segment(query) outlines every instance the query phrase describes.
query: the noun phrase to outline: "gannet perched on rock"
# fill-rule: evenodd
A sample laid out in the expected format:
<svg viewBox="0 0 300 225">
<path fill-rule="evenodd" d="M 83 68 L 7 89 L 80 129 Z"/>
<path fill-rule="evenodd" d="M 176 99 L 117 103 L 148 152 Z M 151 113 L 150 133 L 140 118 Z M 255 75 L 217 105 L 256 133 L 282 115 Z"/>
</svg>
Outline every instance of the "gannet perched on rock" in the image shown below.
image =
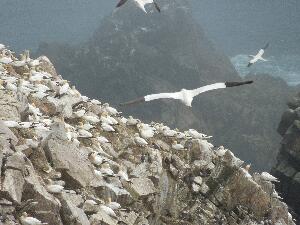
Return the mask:
<svg viewBox="0 0 300 225">
<path fill-rule="evenodd" d="M 145 9 L 145 5 L 147 4 L 151 4 L 152 2 L 159 13 L 161 11 L 157 3 L 153 0 L 134 0 L 135 4 L 140 8 L 146 13 L 148 12 Z M 126 0 L 120 0 L 116 7 L 117 7 L 117 8 L 121 6 L 128 1 Z"/>
<path fill-rule="evenodd" d="M 45 181 L 46 185 L 46 188 L 49 193 L 52 193 L 57 194 L 62 192 L 64 188 L 63 186 L 57 184 L 53 184 L 55 183 L 50 179 L 46 179 Z"/>
<path fill-rule="evenodd" d="M 268 48 L 269 44 L 268 42 L 262 49 L 260 49 L 258 53 L 256 54 L 258 55 L 253 56 L 255 55 L 250 55 L 248 56 L 253 58 L 249 61 L 249 62 L 247 66 L 249 67 L 258 61 L 258 60 L 267 61 L 267 60 L 262 57 L 262 56 L 267 48 Z"/>
<path fill-rule="evenodd" d="M 261 174 L 261 178 L 264 180 L 272 182 L 279 182 L 278 179 L 267 172 L 262 172 Z"/>
<path fill-rule="evenodd" d="M 198 131 L 194 129 L 190 129 L 187 131 L 187 135 L 188 133 L 192 138 L 197 139 L 207 139 L 212 137 L 213 136 L 208 136 L 204 134 L 198 132 Z"/>
<path fill-rule="evenodd" d="M 146 139 L 141 138 L 138 133 L 135 133 L 134 136 L 134 140 L 137 145 L 142 146 L 148 145 L 148 143 L 144 140 Z"/>
<path fill-rule="evenodd" d="M 103 159 L 100 155 L 99 156 L 97 152 L 93 152 L 89 153 L 88 157 L 91 162 L 92 163 L 97 166 L 99 166 L 103 163 Z"/>
<path fill-rule="evenodd" d="M 22 225 L 45 225 L 49 223 L 44 223 L 37 219 L 33 217 L 29 217 L 26 212 L 23 212 L 20 218 L 20 221 Z"/>
<path fill-rule="evenodd" d="M 185 147 L 181 144 L 176 142 L 178 141 L 174 140 L 172 144 L 172 148 L 176 150 L 183 150 L 184 148 Z"/>
<path fill-rule="evenodd" d="M 232 82 L 216 83 L 204 86 L 201 87 L 196 89 L 190 90 L 182 89 L 182 90 L 178 92 L 168 93 L 163 93 L 147 95 L 138 99 L 123 103 L 119 105 L 124 106 L 146 101 L 146 102 L 159 99 L 175 99 L 179 100 L 184 104 L 187 106 L 192 107 L 192 102 L 194 97 L 200 94 L 208 91 L 213 90 L 231 87 L 254 83 L 252 82 L 254 81 L 246 81 L 242 82 Z"/>
</svg>

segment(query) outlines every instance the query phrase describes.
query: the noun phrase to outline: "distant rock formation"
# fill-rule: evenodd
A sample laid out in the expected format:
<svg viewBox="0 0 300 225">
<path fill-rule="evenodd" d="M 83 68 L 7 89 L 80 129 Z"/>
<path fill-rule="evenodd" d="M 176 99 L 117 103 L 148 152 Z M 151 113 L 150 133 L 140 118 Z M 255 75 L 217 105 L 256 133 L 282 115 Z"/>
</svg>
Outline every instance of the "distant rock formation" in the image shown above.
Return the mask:
<svg viewBox="0 0 300 225">
<path fill-rule="evenodd" d="M 81 95 L 75 88 L 61 89 L 68 86 L 66 81 L 56 74 L 50 61 L 41 62 L 47 57 L 43 57 L 34 62 L 39 65 L 33 67 L 31 61 L 25 63 L 20 66 L 14 66 L 15 58 L 12 63 L 1 65 L 2 69 L 0 75 L 3 85 L 0 91 L 2 109 L 0 113 L 0 165 L 1 178 L 0 205 L 1 224 L 9 225 L 20 224 L 20 218 L 28 215 L 50 225 L 93 224 L 114 225 L 118 224 L 133 225 L 224 224 L 270 224 L 293 225 L 292 217 L 288 212 L 287 205 L 274 196 L 273 184 L 255 172 L 252 177 L 248 171 L 249 167 L 243 168 L 243 161 L 235 157 L 231 151 L 223 148 L 216 148 L 194 130 L 183 132 L 172 130 L 158 123 L 146 124 L 132 118 L 126 118 L 108 105 Z M 36 97 L 37 86 L 47 89 L 48 96 Z M 146 144 L 138 144 L 136 133 L 145 138 Z M 181 144 L 184 149 L 175 151 L 176 142 Z M 109 123 L 114 131 L 109 131 L 103 125 Z M 91 137 L 85 134 L 89 130 Z M 89 128 L 83 127 L 90 123 Z M 13 121 L 19 121 L 15 126 Z"/>
<path fill-rule="evenodd" d="M 280 179 L 280 183 L 276 184 L 276 188 L 290 207 L 292 207 L 295 213 L 298 214 L 298 218 L 300 219 L 300 93 L 288 102 L 288 109 L 283 113 L 281 121 L 278 127 L 278 132 L 283 138 L 281 142 L 281 146 L 280 151 L 277 157 L 277 162 L 276 166 L 272 170 L 273 174 Z"/>
</svg>

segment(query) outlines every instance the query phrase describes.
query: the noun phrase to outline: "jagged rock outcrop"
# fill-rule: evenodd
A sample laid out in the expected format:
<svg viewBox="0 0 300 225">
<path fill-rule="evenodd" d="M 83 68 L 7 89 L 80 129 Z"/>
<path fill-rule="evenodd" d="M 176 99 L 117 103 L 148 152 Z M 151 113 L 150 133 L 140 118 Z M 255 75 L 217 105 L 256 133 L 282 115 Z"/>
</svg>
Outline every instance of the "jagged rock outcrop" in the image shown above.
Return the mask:
<svg viewBox="0 0 300 225">
<path fill-rule="evenodd" d="M 44 68 L 43 64 L 28 57 L 20 62 L 6 50 L 1 53 L 10 58 L 11 62 L 2 64 L 5 69 L 0 73 L 2 94 L 1 98 L 8 102 L 6 110 L 16 110 L 14 120 L 6 113 L 1 115 L 0 141 L 1 171 L 0 207 L 1 224 L 18 224 L 28 217 L 25 213 L 51 225 L 74 224 L 105 224 L 109 225 L 120 224 L 134 225 L 216 224 L 274 224 L 289 225 L 294 224 L 285 203 L 273 196 L 272 183 L 259 174 L 250 175 L 243 167 L 244 162 L 236 157 L 231 151 L 221 147 L 216 148 L 194 130 L 183 132 L 172 130 L 160 123 L 145 124 L 133 118 L 125 118 L 115 109 L 94 99 L 90 99 L 82 95 L 74 88 L 70 88 L 67 82 Z M 64 102 L 71 102 L 71 113 L 65 114 L 63 108 L 59 107 Z M 18 73 L 9 69 L 11 64 L 18 64 Z M 27 106 L 22 112 L 18 106 L 24 104 L 24 100 Z M 175 150 L 179 143 L 183 146 L 181 150 Z M 10 96 L 23 96 L 17 99 Z"/>
<path fill-rule="evenodd" d="M 300 219 L 300 93 L 291 99 L 288 103 L 288 109 L 284 113 L 278 127 L 278 132 L 283 138 L 281 142 L 281 146 L 280 151 L 277 157 L 277 162 L 276 166 L 272 169 L 272 173 L 280 179 L 280 183 L 276 184 L 276 188 L 280 194 L 281 193 L 283 198 L 294 211 L 298 215 L 295 217 Z"/>
<path fill-rule="evenodd" d="M 80 45 L 46 44 L 41 45 L 38 52 L 49 56 L 58 70 L 67 79 L 73 81 L 85 95 L 103 99 L 114 105 L 152 93 L 171 92 L 179 90 L 183 88 L 190 89 L 215 82 L 230 81 L 241 79 L 228 58 L 220 50 L 216 49 L 199 25 L 193 18 L 188 1 L 176 0 L 161 0 L 157 3 L 163 8 L 159 15 L 150 4 L 146 6 L 149 11 L 146 17 L 142 10 L 137 10 L 133 2 L 129 2 L 121 8 L 103 19 L 98 28 L 89 40 Z M 120 110 L 127 115 L 134 115 L 148 122 L 153 121 L 162 121 L 172 127 L 183 129 L 192 128 L 205 131 L 212 136 L 215 143 L 226 145 L 237 155 L 252 162 L 255 167 L 264 170 L 270 169 L 274 164 L 280 136 L 276 132 L 277 122 L 285 108 L 285 103 L 289 95 L 289 88 L 283 80 L 261 75 L 253 75 L 246 78 L 256 80 L 253 85 L 232 90 L 220 90 L 198 96 L 193 102 L 193 108 L 187 108 L 180 103 L 172 100 L 154 101 L 146 104 L 122 108 Z"/>
</svg>

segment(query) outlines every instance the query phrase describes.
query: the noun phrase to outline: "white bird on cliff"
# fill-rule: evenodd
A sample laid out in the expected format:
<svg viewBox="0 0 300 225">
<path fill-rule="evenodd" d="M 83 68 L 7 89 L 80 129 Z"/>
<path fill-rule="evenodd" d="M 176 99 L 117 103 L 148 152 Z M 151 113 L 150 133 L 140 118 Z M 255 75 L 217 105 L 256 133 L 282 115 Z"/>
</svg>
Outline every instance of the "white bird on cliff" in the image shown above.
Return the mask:
<svg viewBox="0 0 300 225">
<path fill-rule="evenodd" d="M 187 135 L 188 133 L 192 138 L 197 139 L 208 139 L 212 137 L 213 136 L 208 136 L 205 134 L 200 133 L 196 130 L 194 129 L 190 129 L 187 131 Z"/>
<path fill-rule="evenodd" d="M 192 102 L 194 97 L 200 94 L 208 91 L 213 90 L 231 87 L 254 83 L 252 82 L 254 81 L 246 81 L 242 82 L 232 82 L 216 83 L 204 86 L 196 89 L 190 90 L 182 89 L 182 90 L 178 92 L 168 93 L 163 93 L 147 95 L 143 97 L 127 102 L 123 103 L 119 105 L 124 106 L 146 101 L 146 102 L 159 99 L 175 99 L 179 100 L 184 104 L 187 106 L 192 107 Z"/>
<path fill-rule="evenodd" d="M 279 182 L 279 180 L 278 179 L 267 172 L 262 172 L 261 174 L 261 178 L 264 180 L 272 182 Z"/>
<path fill-rule="evenodd" d="M 181 144 L 176 142 L 178 141 L 174 140 L 172 144 L 172 148 L 176 150 L 183 150 L 184 148 L 185 147 Z"/>
<path fill-rule="evenodd" d="M 259 50 L 259 52 L 255 55 L 250 55 L 248 56 L 253 58 L 249 61 L 249 62 L 247 66 L 249 67 L 255 63 L 259 60 L 264 61 L 269 61 L 267 60 L 262 57 L 266 49 L 268 48 L 269 44 L 268 42 L 263 48 Z"/>
<path fill-rule="evenodd" d="M 100 144 L 110 143 L 108 139 L 107 138 L 102 136 L 98 136 L 96 139 L 97 139 L 97 142 L 98 140 Z"/>
<path fill-rule="evenodd" d="M 110 115 L 116 115 L 120 113 L 114 108 L 112 107 L 107 103 L 104 103 L 103 106 L 103 111 L 107 112 L 109 116 Z"/>
<path fill-rule="evenodd" d="M 64 187 L 60 185 L 56 184 L 53 184 L 53 181 L 49 179 L 47 179 L 45 180 L 46 186 L 46 190 L 50 193 L 56 194 L 61 193 L 64 189 Z"/>
<path fill-rule="evenodd" d="M 91 123 L 96 123 L 100 122 L 100 118 L 99 120 L 98 116 L 94 115 L 96 116 L 87 115 L 84 115 L 82 118 L 87 121 Z"/>
<path fill-rule="evenodd" d="M 138 133 L 135 133 L 134 136 L 134 140 L 137 145 L 142 146 L 148 145 L 148 144 L 145 139 L 141 138 Z"/>
<path fill-rule="evenodd" d="M 115 217 L 117 217 L 115 212 L 109 207 L 104 205 L 100 205 L 100 209 L 105 213 L 110 216 Z"/>
<path fill-rule="evenodd" d="M 140 8 L 146 13 L 148 12 L 145 9 L 145 5 L 148 4 L 154 4 L 154 5 L 158 12 L 160 12 L 161 11 L 157 3 L 153 0 L 134 0 L 135 4 Z M 117 8 L 121 6 L 127 2 L 127 0 L 120 0 L 116 7 L 117 7 Z"/>
<path fill-rule="evenodd" d="M 29 217 L 27 213 L 25 212 L 23 212 L 20 218 L 20 221 L 22 225 L 45 225 L 49 223 L 44 223 L 37 219 L 33 217 Z"/>
<path fill-rule="evenodd" d="M 88 157 L 92 164 L 97 165 L 95 166 L 99 166 L 103 163 L 103 159 L 100 155 L 99 156 L 97 152 L 93 152 L 89 153 Z"/>
<path fill-rule="evenodd" d="M 106 123 L 102 123 L 101 126 L 102 129 L 107 132 L 114 132 L 115 130 L 112 126 Z"/>
</svg>

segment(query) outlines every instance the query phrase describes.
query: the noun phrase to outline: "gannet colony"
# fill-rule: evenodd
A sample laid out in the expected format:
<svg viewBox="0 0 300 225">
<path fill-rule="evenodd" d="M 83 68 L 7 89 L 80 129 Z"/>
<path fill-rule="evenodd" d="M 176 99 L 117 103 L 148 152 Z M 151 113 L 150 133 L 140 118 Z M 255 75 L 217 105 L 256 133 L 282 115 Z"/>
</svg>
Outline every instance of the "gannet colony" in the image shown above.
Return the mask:
<svg viewBox="0 0 300 225">
<path fill-rule="evenodd" d="M 27 50 L 18 57 L 5 46 L 1 44 L 0 57 L 0 128 L 1 152 L 0 156 L 1 180 L 0 200 L 1 224 L 107 224 L 111 225 L 118 224 L 138 225 L 147 224 L 281 224 L 294 224 L 286 204 L 280 201 L 280 195 L 274 189 L 274 183 L 279 180 L 267 173 L 251 173 L 250 166 L 234 156 L 232 152 L 222 146 L 215 146 L 208 141 L 212 137 L 192 129 L 185 131 L 170 128 L 162 123 L 151 122 L 149 125 L 131 116 L 127 118 L 123 117 L 121 112 L 109 105 L 83 95 L 68 81 L 58 75 L 48 58 L 44 56 L 32 60 Z"/>
</svg>

